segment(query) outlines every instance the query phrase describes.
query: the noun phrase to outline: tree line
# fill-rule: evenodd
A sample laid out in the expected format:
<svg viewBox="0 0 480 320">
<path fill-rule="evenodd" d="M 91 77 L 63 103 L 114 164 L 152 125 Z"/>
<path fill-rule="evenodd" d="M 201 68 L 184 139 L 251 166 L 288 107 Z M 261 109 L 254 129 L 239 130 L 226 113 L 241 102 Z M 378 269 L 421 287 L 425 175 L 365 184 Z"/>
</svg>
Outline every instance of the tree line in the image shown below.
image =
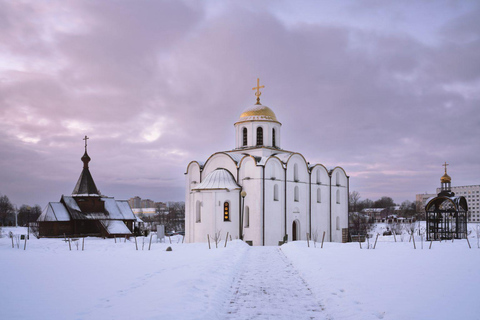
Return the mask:
<svg viewBox="0 0 480 320">
<path fill-rule="evenodd" d="M 30 206 L 25 204 L 16 209 L 8 197 L 9 196 L 4 195 L 0 195 L 0 226 L 15 226 L 15 216 L 17 216 L 17 222 L 18 226 L 27 226 L 29 222 L 35 222 L 40 215 L 42 211 L 39 205 Z"/>
<path fill-rule="evenodd" d="M 156 214 L 150 216 L 139 214 L 139 217 L 145 222 L 160 224 L 165 226 L 165 231 L 181 231 L 185 230 L 185 202 L 168 202 L 168 209 L 164 211 L 157 208 Z"/>
<path fill-rule="evenodd" d="M 411 217 L 415 216 L 419 219 L 418 215 L 421 214 L 417 211 L 418 203 L 407 200 L 403 202 L 399 205 L 395 203 L 391 197 L 384 196 L 379 199 L 375 201 L 368 199 L 361 200 L 360 201 L 361 197 L 358 191 L 353 191 L 349 193 L 349 212 L 360 212 L 366 208 L 383 208 L 389 210 L 393 212 L 395 207 L 399 206 L 397 212 L 406 217 Z"/>
</svg>

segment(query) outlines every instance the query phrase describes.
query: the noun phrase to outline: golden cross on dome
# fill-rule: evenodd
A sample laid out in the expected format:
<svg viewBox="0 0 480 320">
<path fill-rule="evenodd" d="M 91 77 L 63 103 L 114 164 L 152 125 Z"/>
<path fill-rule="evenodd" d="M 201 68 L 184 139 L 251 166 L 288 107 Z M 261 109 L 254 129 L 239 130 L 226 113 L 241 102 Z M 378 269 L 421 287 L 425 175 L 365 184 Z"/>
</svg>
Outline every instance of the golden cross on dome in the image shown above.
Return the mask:
<svg viewBox="0 0 480 320">
<path fill-rule="evenodd" d="M 260 90 L 261 88 L 265 88 L 265 86 L 264 85 L 260 86 L 259 78 L 257 78 L 257 87 L 252 88 L 252 90 L 257 90 L 257 92 L 255 94 L 257 98 L 257 100 L 256 104 L 260 104 L 260 98 L 261 94 Z"/>
<path fill-rule="evenodd" d="M 85 135 L 86 136 L 82 139 L 85 141 L 85 153 L 87 150 L 87 141 L 89 138 Z"/>
<path fill-rule="evenodd" d="M 447 174 L 447 166 L 450 165 L 445 162 L 442 166 L 446 167 L 445 168 L 445 174 Z"/>
</svg>

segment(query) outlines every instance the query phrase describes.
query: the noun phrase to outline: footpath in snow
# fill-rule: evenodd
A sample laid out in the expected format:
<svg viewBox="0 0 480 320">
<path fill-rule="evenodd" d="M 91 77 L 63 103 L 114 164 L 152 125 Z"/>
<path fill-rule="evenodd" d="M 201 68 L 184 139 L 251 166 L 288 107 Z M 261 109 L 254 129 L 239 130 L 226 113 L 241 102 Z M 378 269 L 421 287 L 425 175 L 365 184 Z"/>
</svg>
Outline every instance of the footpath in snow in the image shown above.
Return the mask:
<svg viewBox="0 0 480 320">
<path fill-rule="evenodd" d="M 256 247 L 250 249 L 243 258 L 241 269 L 232 287 L 232 297 L 227 300 L 227 314 L 226 319 L 317 319 L 322 318 L 322 307 L 306 283 L 285 256 L 279 247 Z"/>
</svg>

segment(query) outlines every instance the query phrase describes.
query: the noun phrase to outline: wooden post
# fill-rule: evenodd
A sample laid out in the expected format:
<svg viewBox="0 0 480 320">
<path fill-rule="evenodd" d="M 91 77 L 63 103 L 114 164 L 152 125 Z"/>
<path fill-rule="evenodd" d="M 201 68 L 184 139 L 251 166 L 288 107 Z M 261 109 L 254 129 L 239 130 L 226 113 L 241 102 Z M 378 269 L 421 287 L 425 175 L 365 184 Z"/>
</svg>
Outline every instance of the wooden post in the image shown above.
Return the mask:
<svg viewBox="0 0 480 320">
<path fill-rule="evenodd" d="M 227 243 L 229 232 L 227 232 L 226 239 L 225 238 L 225 243 L 224 247 L 228 246 L 227 245 Z"/>
<path fill-rule="evenodd" d="M 135 239 L 136 250 L 138 251 L 138 248 L 136 236 L 134 237 Z"/>
<path fill-rule="evenodd" d="M 116 235 L 114 235 L 114 239 L 115 243 L 117 243 L 116 239 Z"/>
<path fill-rule="evenodd" d="M 27 236 L 25 236 L 24 250 L 26 250 L 27 238 Z"/>
<path fill-rule="evenodd" d="M 358 240 L 360 248 L 361 250 L 362 248 L 360 238 L 360 236 L 358 236 Z"/>
<path fill-rule="evenodd" d="M 125 235 L 124 243 L 126 243 L 127 237 L 127 235 Z"/>
<path fill-rule="evenodd" d="M 323 246 L 325 235 L 326 232 L 324 230 L 322 238 L 321 248 L 323 248 Z"/>
<path fill-rule="evenodd" d="M 207 234 L 207 238 L 209 247 L 210 250 L 211 248 L 209 236 L 209 234 Z"/>
<path fill-rule="evenodd" d="M 84 251 L 84 243 L 85 237 L 83 237 L 82 240 L 82 251 Z"/>
<path fill-rule="evenodd" d="M 171 245 L 171 237 L 169 235 L 169 241 Z"/>
<path fill-rule="evenodd" d="M 144 250 L 145 238 L 146 237 L 142 237 L 142 250 Z"/>
<path fill-rule="evenodd" d="M 67 241 L 66 234 L 64 232 L 64 239 L 66 243 Z"/>
<path fill-rule="evenodd" d="M 184 243 L 185 235 L 183 235 L 182 240 L 182 245 Z"/>
<path fill-rule="evenodd" d="M 307 246 L 310 247 L 309 244 L 309 233 L 306 233 L 307 241 Z"/>
<path fill-rule="evenodd" d="M 232 241 L 232 237 L 230 233 L 230 241 Z"/>
<path fill-rule="evenodd" d="M 12 248 L 14 248 L 14 241 L 13 236 L 14 238 L 13 234 L 11 234 L 12 244 Z"/>
<path fill-rule="evenodd" d="M 392 232 L 394 236 L 394 241 L 397 242 L 396 240 L 396 236 L 395 231 L 392 230 Z"/>
<path fill-rule="evenodd" d="M 414 237 L 414 233 L 412 231 L 411 238 L 413 241 L 414 249 L 416 249 L 415 241 Z"/>
<path fill-rule="evenodd" d="M 466 237 L 469 248 L 471 249 L 471 246 L 468 238 L 468 234 Z"/>
<path fill-rule="evenodd" d="M 433 241 L 432 239 L 430 242 L 429 249 L 431 249 Z"/>
<path fill-rule="evenodd" d="M 151 233 L 149 245 L 149 249 L 148 250 L 150 251 L 152 240 L 152 238 L 153 234 Z"/>
<path fill-rule="evenodd" d="M 68 238 L 69 248 L 71 252 L 71 240 L 72 239 Z"/>
<path fill-rule="evenodd" d="M 376 238 L 373 249 L 377 248 L 376 247 L 377 240 L 379 235 L 379 234 L 378 232 Z"/>
</svg>

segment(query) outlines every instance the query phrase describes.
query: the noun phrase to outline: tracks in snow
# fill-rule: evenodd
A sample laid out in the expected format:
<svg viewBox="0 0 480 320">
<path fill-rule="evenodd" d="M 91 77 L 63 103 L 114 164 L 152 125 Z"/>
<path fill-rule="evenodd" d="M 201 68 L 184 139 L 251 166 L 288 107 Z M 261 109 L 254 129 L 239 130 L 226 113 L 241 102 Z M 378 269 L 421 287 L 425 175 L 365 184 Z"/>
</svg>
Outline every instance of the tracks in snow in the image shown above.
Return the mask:
<svg viewBox="0 0 480 320">
<path fill-rule="evenodd" d="M 328 316 L 322 312 L 323 308 L 306 283 L 278 247 L 254 247 L 249 249 L 243 262 L 243 268 L 232 286 L 232 296 L 227 302 L 227 314 L 226 319 L 323 319 Z"/>
</svg>

